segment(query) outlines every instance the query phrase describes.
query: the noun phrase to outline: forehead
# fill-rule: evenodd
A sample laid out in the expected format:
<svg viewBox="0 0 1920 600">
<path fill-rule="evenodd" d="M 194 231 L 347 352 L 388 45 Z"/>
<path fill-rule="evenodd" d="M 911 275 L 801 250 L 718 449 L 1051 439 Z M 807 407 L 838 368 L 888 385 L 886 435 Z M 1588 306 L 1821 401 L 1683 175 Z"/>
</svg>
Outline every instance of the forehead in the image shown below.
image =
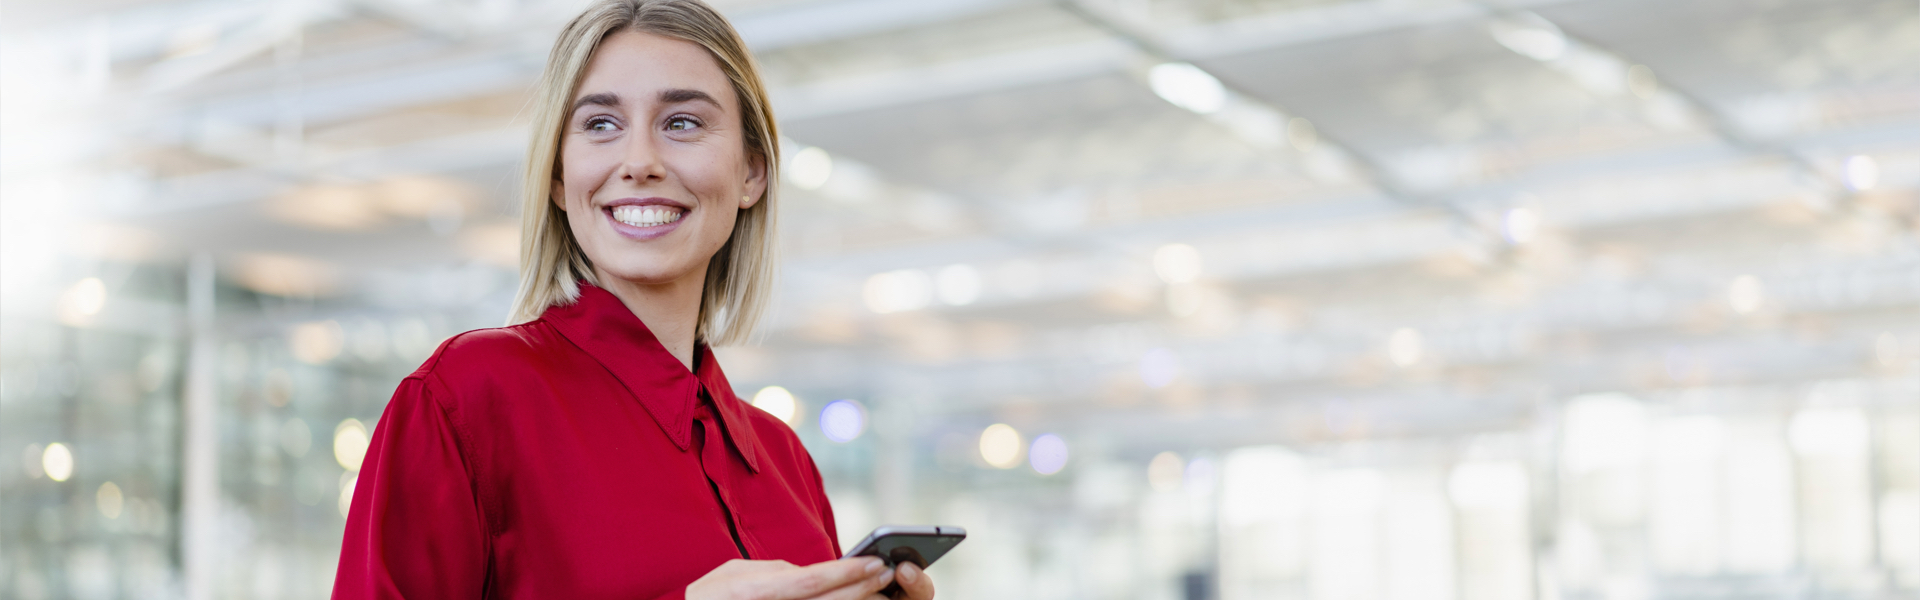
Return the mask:
<svg viewBox="0 0 1920 600">
<path fill-rule="evenodd" d="M 715 58 L 704 48 L 692 42 L 648 33 L 628 30 L 609 35 L 600 45 L 587 68 L 575 98 L 589 94 L 611 92 L 619 95 L 628 102 L 653 100 L 661 90 L 690 89 L 704 91 L 722 103 L 723 107 L 731 112 L 735 101 L 728 79 Z"/>
</svg>

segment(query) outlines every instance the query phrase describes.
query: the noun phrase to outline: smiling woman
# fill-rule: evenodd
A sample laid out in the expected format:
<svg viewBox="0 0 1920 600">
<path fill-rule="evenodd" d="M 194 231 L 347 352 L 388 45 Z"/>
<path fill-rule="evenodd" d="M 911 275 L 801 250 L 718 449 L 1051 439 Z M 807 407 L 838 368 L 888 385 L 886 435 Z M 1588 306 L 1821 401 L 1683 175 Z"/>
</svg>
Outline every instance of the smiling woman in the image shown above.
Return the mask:
<svg viewBox="0 0 1920 600">
<path fill-rule="evenodd" d="M 933 583 L 910 562 L 891 570 L 874 558 L 837 559 L 835 525 L 818 470 L 791 427 L 737 397 L 708 346 L 745 340 L 764 308 L 771 271 L 776 134 L 756 68 L 737 35 L 721 16 L 697 0 L 603 0 L 569 24 L 556 44 L 540 87 L 524 188 L 520 291 L 508 326 L 450 337 L 395 393 L 357 464 L 359 480 L 342 482 L 350 501 L 335 598 L 466 597 L 868 599 L 897 579 L 904 599 L 932 599 Z"/>
</svg>

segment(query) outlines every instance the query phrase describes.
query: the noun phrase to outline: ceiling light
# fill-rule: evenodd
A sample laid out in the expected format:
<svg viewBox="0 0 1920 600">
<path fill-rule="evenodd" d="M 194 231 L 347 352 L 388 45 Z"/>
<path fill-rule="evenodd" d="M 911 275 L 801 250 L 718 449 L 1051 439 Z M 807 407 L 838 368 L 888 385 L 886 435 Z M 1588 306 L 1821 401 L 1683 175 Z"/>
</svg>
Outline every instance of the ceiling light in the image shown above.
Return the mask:
<svg viewBox="0 0 1920 600">
<path fill-rule="evenodd" d="M 906 269 L 876 274 L 868 278 L 863 290 L 863 297 L 870 310 L 882 314 L 915 310 L 926 307 L 933 298 L 933 280 L 924 272 L 912 269 Z"/>
<path fill-rule="evenodd" d="M 965 264 L 958 264 L 943 268 L 938 274 L 935 280 L 935 288 L 940 301 L 948 305 L 959 306 L 967 305 L 977 300 L 981 292 L 981 278 L 976 268 Z"/>
<path fill-rule="evenodd" d="M 1739 314 L 1752 314 L 1760 308 L 1764 299 L 1764 289 L 1759 279 L 1751 275 L 1743 275 L 1736 278 L 1729 287 L 1728 294 L 1728 299 L 1731 310 Z"/>
<path fill-rule="evenodd" d="M 1410 367 L 1419 362 L 1423 353 L 1423 340 L 1419 331 L 1411 328 L 1400 328 L 1392 333 L 1388 340 L 1387 351 L 1390 361 L 1398 367 Z"/>
<path fill-rule="evenodd" d="M 1856 191 L 1867 191 L 1872 189 L 1878 184 L 1879 170 L 1876 161 L 1871 156 L 1857 155 L 1848 158 L 1845 163 L 1844 170 L 1845 183 L 1849 189 Z"/>
<path fill-rule="evenodd" d="M 1515 245 L 1524 245 L 1536 238 L 1540 227 L 1539 216 L 1533 211 L 1526 208 L 1513 208 L 1507 212 L 1503 220 L 1503 232 L 1508 241 Z"/>
<path fill-rule="evenodd" d="M 1489 30 L 1496 41 L 1510 50 L 1527 57 L 1544 62 L 1559 58 L 1567 49 L 1567 40 L 1559 28 L 1539 16 L 1527 12 L 1512 18 L 1495 20 L 1489 24 Z"/>
<path fill-rule="evenodd" d="M 1163 245 L 1156 250 L 1153 256 L 1153 265 L 1156 275 L 1163 281 L 1170 284 L 1189 283 L 1199 278 L 1204 267 L 1201 255 L 1190 245 L 1176 243 Z"/>
<path fill-rule="evenodd" d="M 1225 88 L 1216 77 L 1189 63 L 1177 62 L 1156 65 L 1149 72 L 1149 84 L 1154 93 L 1171 104 L 1199 114 L 1210 114 L 1221 110 L 1225 105 L 1227 97 Z"/>
</svg>

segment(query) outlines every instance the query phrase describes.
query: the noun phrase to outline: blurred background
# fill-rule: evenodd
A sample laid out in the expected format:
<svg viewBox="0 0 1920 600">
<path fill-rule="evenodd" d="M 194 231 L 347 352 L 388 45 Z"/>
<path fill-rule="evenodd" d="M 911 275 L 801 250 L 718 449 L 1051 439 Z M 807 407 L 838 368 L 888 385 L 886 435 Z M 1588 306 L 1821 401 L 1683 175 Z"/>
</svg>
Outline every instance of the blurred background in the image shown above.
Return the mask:
<svg viewBox="0 0 1920 600">
<path fill-rule="evenodd" d="M 739 394 L 789 421 L 821 464 L 847 543 L 881 522 L 964 525 L 972 538 L 933 569 L 944 599 L 1434 599 L 1915 598 L 1920 588 L 1920 4 L 1912 0 L 716 0 L 762 60 L 784 137 L 783 270 L 772 322 L 760 344 L 720 352 Z M 585 0 L 8 0 L 0 14 L 0 598 L 323 598 L 329 592 L 354 474 L 391 391 L 445 337 L 503 322 L 515 283 L 517 163 L 525 150 L 527 94 L 555 34 Z"/>
</svg>

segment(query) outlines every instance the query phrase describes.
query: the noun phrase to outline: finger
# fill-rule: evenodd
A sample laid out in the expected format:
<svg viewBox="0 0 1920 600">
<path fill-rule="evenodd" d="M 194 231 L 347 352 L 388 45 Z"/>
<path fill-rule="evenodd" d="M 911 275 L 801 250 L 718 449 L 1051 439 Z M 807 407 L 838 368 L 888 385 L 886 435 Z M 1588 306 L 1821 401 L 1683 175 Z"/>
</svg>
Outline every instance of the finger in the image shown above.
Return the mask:
<svg viewBox="0 0 1920 600">
<path fill-rule="evenodd" d="M 818 596 L 815 600 L 865 600 L 892 583 L 894 578 L 894 570 L 883 568 L 873 575 L 853 582 L 841 588 L 830 590 Z"/>
<path fill-rule="evenodd" d="M 935 589 L 931 578 L 927 576 L 921 568 L 914 564 L 904 562 L 898 567 L 895 579 L 900 585 L 904 593 L 901 597 L 906 600 L 932 600 L 935 595 Z"/>
<path fill-rule="evenodd" d="M 799 568 L 760 580 L 765 597 L 780 599 L 792 599 L 813 598 L 869 580 L 880 574 L 890 574 L 881 560 L 872 556 L 823 562 Z"/>
</svg>

